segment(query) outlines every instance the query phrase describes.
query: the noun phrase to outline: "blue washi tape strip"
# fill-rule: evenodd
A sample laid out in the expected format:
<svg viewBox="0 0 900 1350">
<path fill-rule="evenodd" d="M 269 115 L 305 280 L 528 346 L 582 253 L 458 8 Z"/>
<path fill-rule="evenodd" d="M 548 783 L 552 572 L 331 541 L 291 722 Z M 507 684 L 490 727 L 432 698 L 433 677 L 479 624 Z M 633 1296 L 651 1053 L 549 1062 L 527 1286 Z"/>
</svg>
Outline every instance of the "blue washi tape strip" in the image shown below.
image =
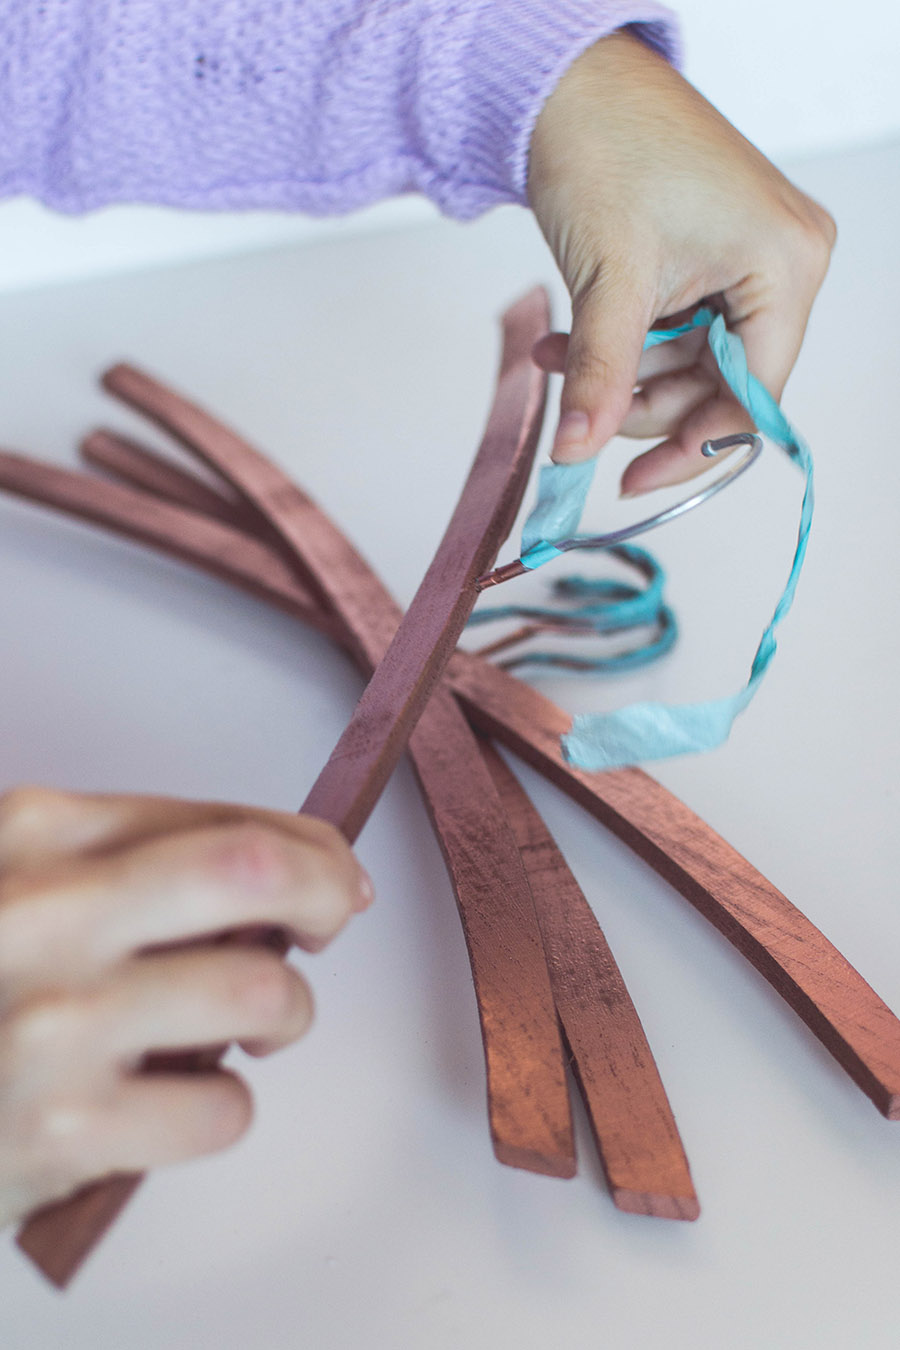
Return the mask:
<svg viewBox="0 0 900 1350">
<path fill-rule="evenodd" d="M 746 686 L 734 696 L 692 704 L 668 705 L 652 702 L 634 704 L 616 712 L 575 716 L 570 732 L 561 739 L 565 756 L 572 764 L 590 771 L 618 768 L 684 753 L 709 751 L 726 741 L 736 716 L 750 703 L 776 651 L 774 631 L 791 607 L 806 551 L 814 504 L 813 467 L 810 450 L 763 384 L 749 371 L 741 338 L 727 330 L 723 317 L 703 308 L 687 323 L 674 328 L 651 330 L 644 344 L 646 349 L 704 327 L 708 328 L 708 344 L 731 391 L 750 414 L 758 430 L 778 444 L 806 475 L 796 549 L 787 581 L 772 618 L 760 638 Z M 596 464 L 593 460 L 581 464 L 546 466 L 540 474 L 538 502 L 525 524 L 521 546 L 523 563 L 534 569 L 560 554 L 553 541 L 575 537 Z"/>
</svg>

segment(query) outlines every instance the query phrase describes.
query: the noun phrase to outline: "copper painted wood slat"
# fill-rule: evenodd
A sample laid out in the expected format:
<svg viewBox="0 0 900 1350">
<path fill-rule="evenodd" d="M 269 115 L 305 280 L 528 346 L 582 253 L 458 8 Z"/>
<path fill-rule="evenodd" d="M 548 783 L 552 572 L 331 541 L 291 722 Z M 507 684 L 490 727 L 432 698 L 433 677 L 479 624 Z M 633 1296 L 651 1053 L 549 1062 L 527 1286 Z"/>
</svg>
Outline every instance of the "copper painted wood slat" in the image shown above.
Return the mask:
<svg viewBox="0 0 900 1350">
<path fill-rule="evenodd" d="M 261 533 L 261 521 L 257 512 L 235 496 L 227 496 L 223 485 L 213 486 L 201 481 L 195 474 L 185 471 L 168 459 L 127 437 L 100 429 L 84 437 L 79 448 L 85 461 L 137 486 L 155 496 L 190 508 L 201 514 L 250 533 Z"/>
<path fill-rule="evenodd" d="M 99 525 L 126 538 L 146 543 L 274 604 L 319 629 L 338 644 L 344 644 L 346 629 L 302 584 L 284 558 L 267 543 L 198 513 L 156 498 L 147 491 L 137 492 L 122 486 L 10 452 L 0 451 L 0 490 Z"/>
<path fill-rule="evenodd" d="M 691 1220 L 699 1216 L 699 1206 L 679 1133 L 649 1045 L 626 986 L 604 934 L 558 846 L 518 780 L 491 743 L 485 740 L 481 747 L 526 864 L 547 957 L 556 1005 L 591 1121 L 598 1150 L 615 1204 L 628 1212 Z"/>
<path fill-rule="evenodd" d="M 590 775 L 565 762 L 559 740 L 570 727 L 570 716 L 529 686 L 477 657 L 457 652 L 448 669 L 448 678 L 475 725 L 505 744 L 569 794 L 622 839 L 701 911 L 773 985 L 888 1120 L 900 1119 L 900 1021 L 838 950 L 791 902 L 692 811 L 648 775 L 637 768 Z"/>
<path fill-rule="evenodd" d="M 79 446 L 81 457 L 87 463 L 111 475 L 120 483 L 125 482 L 142 490 L 153 500 L 189 508 L 199 515 L 232 527 L 269 545 L 284 561 L 293 576 L 297 574 L 292 551 L 256 508 L 241 498 L 216 474 L 214 483 L 203 481 L 194 473 L 181 468 L 170 459 L 121 434 L 103 429 L 96 429 L 83 438 Z M 310 603 L 319 615 L 325 616 L 325 609 L 310 596 Z M 333 616 L 328 621 L 331 633 L 335 627 Z"/>
<path fill-rule="evenodd" d="M 699 910 L 764 975 L 888 1120 L 900 1120 L 900 1021 L 836 947 L 772 884 L 682 802 L 639 768 L 599 774 L 579 770 L 564 760 L 559 739 L 570 728 L 570 716 L 523 682 L 460 652 L 448 668 L 451 685 L 474 724 L 526 761 L 615 833 Z"/>
<path fill-rule="evenodd" d="M 614 832 L 680 892 L 741 951 L 803 1019 L 838 1062 L 888 1119 L 900 1120 L 900 1022 L 857 971 L 800 911 L 746 860 L 683 803 L 650 776 L 636 769 L 593 775 L 574 768 L 562 756 L 559 739 L 569 726 L 571 716 L 527 685 L 477 657 L 457 651 L 445 676 L 474 724 L 524 759 Z M 281 608 L 294 609 L 301 619 L 308 613 L 309 594 L 278 572 L 273 558 L 270 599 Z M 253 560 L 244 557 L 237 581 L 255 594 L 266 592 L 267 574 L 253 575 Z M 52 504 L 75 515 L 81 510 L 60 500 Z M 3 465 L 0 461 L 0 487 L 4 486 Z M 206 564 L 222 577 L 221 566 Z M 189 513 L 184 527 L 191 532 Z"/>
<path fill-rule="evenodd" d="M 457 756 L 457 775 L 439 774 L 446 804 L 435 809 L 448 820 L 441 846 L 456 863 L 454 878 L 458 889 L 471 891 L 465 926 L 470 947 L 480 942 L 479 959 L 473 963 L 488 1062 L 490 1113 L 495 1149 L 503 1161 L 561 1176 L 574 1172 L 574 1148 L 562 1053 L 547 973 L 523 865 L 467 724 L 449 694 L 437 700 L 443 707 L 439 739 L 462 734 L 472 746 L 468 765 Z M 509 425 L 515 397 L 530 396 L 535 388 L 534 377 L 510 390 L 510 346 L 522 374 L 523 357 L 546 324 L 535 333 L 523 332 L 522 318 L 535 318 L 534 305 L 531 312 L 509 323 L 499 403 L 490 421 L 482 461 L 510 447 Z M 81 1232 L 80 1257 L 91 1246 L 90 1217 L 97 1209 L 96 1187 L 90 1189 L 88 1214 L 79 1212 L 78 1197 L 58 1207 L 56 1227 L 42 1214 L 36 1231 L 26 1224 L 19 1243 L 46 1269 L 60 1236 L 71 1251 L 71 1231 Z M 541 400 L 529 398 L 528 414 L 515 426 L 513 488 L 500 496 L 500 507 L 482 521 L 497 534 L 508 529 L 524 487 L 539 425 Z M 466 568 L 460 542 L 451 535 L 444 551 L 446 584 L 454 584 L 453 562 Z M 482 566 L 481 557 L 496 552 L 496 546 L 476 549 L 466 571 L 473 584 Z M 499 485 L 482 471 L 476 478 L 478 505 Z M 495 827 L 490 839 L 481 834 L 481 848 L 472 849 L 473 834 L 483 830 L 493 798 Z M 504 924 L 497 924 L 496 912 L 502 899 L 508 912 Z M 455 621 L 461 625 L 465 614 L 454 605 Z M 447 655 L 455 644 L 455 636 L 444 645 Z M 456 838 L 446 837 L 453 825 Z"/>
<path fill-rule="evenodd" d="M 541 819 L 497 754 L 482 740 L 481 748 L 497 786 L 528 874 L 548 961 L 554 1000 L 567 1034 L 579 1080 L 615 1203 L 628 1210 L 670 1218 L 695 1218 L 699 1209 L 678 1131 L 639 1019 L 595 917 Z M 128 474 L 131 466 L 117 459 L 114 470 Z M 446 767 L 437 770 L 454 774 L 452 761 Z"/>
<path fill-rule="evenodd" d="M 101 1179 L 79 1190 L 72 1200 L 48 1205 L 30 1215 L 19 1230 L 16 1240 L 20 1248 L 57 1288 L 65 1289 L 92 1248 L 99 1242 L 140 1186 L 144 1178 L 142 1174 L 122 1174 Z M 60 1208 L 74 1202 L 78 1205 L 70 1213 L 72 1221 L 60 1225 Z"/>
</svg>

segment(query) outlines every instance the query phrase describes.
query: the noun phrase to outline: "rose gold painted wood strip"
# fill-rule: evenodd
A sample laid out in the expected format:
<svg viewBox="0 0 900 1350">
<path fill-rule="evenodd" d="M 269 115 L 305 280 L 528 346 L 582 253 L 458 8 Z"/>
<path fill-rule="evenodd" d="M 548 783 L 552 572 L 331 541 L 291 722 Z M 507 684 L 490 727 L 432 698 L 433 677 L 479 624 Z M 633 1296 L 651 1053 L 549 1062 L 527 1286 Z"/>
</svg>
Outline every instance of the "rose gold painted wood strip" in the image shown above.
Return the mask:
<svg viewBox="0 0 900 1350">
<path fill-rule="evenodd" d="M 675 1120 L 640 1020 L 606 939 L 580 887 L 545 824 L 518 781 L 491 743 L 483 740 L 482 752 L 499 792 L 528 873 L 548 961 L 555 1001 L 593 1128 L 597 1147 L 615 1203 L 627 1211 L 677 1219 L 696 1219 L 699 1206 Z"/>
</svg>

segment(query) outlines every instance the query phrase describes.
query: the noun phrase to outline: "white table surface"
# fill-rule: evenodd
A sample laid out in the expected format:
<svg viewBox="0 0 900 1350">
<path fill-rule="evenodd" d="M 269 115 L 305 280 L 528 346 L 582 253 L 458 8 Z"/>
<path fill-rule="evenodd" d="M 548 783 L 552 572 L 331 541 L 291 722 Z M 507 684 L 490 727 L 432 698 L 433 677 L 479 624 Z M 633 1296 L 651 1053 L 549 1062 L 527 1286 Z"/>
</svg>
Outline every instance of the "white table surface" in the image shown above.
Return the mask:
<svg viewBox="0 0 900 1350">
<path fill-rule="evenodd" d="M 476 1010 L 452 895 L 407 766 L 396 774 L 358 846 L 376 881 L 379 902 L 326 953 L 303 961 L 318 996 L 318 1022 L 305 1042 L 267 1062 L 245 1064 L 259 1107 L 252 1133 L 228 1154 L 154 1175 L 64 1298 L 51 1291 L 8 1240 L 0 1250 L 0 1341 L 6 1350 L 312 1350 L 490 1348 L 789 1350 L 898 1346 L 897 1244 L 900 1233 L 900 1125 L 886 1122 L 756 972 L 676 894 L 598 825 L 530 773 L 525 777 L 598 913 L 641 1012 L 686 1143 L 704 1213 L 692 1226 L 616 1212 L 579 1119 L 580 1175 L 567 1183 L 501 1167 L 490 1153 Z M 69 463 L 77 435 L 102 419 L 128 431 L 139 425 L 98 393 L 93 378 L 114 358 L 133 358 L 218 410 L 293 470 L 350 531 L 401 599 L 408 600 L 436 542 L 482 426 L 496 350 L 495 313 L 553 267 L 530 219 L 504 210 L 469 228 L 448 224 L 6 297 L 0 329 L 0 443 Z M 723 750 L 661 766 L 657 775 L 768 875 L 900 1011 L 900 831 L 896 830 L 898 538 L 900 487 L 895 425 L 900 301 L 900 145 L 797 165 L 795 176 L 837 215 L 842 238 L 785 405 L 817 452 L 819 503 L 807 568 L 770 677 Z M 360 692 L 358 678 L 322 638 L 192 570 L 24 505 L 0 502 L 2 677 L 0 787 L 27 781 L 299 805 Z M 567 707 L 614 706 L 638 697 L 694 698 L 737 689 L 790 561 L 801 487 L 797 472 L 773 449 L 741 486 L 655 539 L 684 628 L 678 653 L 649 672 L 610 685 L 547 679 L 542 686 Z"/>
</svg>

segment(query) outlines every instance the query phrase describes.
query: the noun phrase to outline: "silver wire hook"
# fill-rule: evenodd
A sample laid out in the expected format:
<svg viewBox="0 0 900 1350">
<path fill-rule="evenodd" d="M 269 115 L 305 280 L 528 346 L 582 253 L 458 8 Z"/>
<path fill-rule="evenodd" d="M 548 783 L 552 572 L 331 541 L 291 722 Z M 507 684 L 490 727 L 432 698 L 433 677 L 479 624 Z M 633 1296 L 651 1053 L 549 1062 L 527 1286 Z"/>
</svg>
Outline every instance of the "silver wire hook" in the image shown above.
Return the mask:
<svg viewBox="0 0 900 1350">
<path fill-rule="evenodd" d="M 707 458 L 713 458 L 724 450 L 742 446 L 746 447 L 744 454 L 736 457 L 734 463 L 713 482 L 689 497 L 639 522 L 604 534 L 593 536 L 579 536 L 555 542 L 555 546 L 561 553 L 583 548 L 603 548 L 622 543 L 668 522 L 696 508 L 736 480 L 755 462 L 764 447 L 761 437 L 754 433 L 738 433 L 702 442 L 701 453 Z M 480 591 L 530 571 L 521 560 L 517 559 L 477 578 L 476 587 Z"/>
</svg>

